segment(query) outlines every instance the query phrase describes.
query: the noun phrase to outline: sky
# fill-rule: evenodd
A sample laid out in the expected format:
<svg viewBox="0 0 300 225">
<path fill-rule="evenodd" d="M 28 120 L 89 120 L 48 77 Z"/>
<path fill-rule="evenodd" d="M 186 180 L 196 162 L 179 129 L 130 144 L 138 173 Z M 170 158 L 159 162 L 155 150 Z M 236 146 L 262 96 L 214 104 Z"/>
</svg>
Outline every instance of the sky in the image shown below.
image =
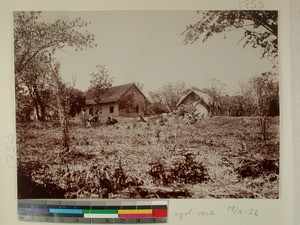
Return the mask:
<svg viewBox="0 0 300 225">
<path fill-rule="evenodd" d="M 61 63 L 61 75 L 65 81 L 71 82 L 75 75 L 76 83 L 75 87 L 83 91 L 87 90 L 90 84 L 90 74 L 97 71 L 96 65 L 101 64 L 105 66 L 109 73 L 114 78 L 113 86 L 134 82 L 138 82 L 144 85 L 143 91 L 147 96 L 149 91 L 155 91 L 169 82 L 183 81 L 189 86 L 201 88 L 209 87 L 211 77 L 225 83 L 225 91 L 229 94 L 234 94 L 239 91 L 239 83 L 248 81 L 254 75 L 272 70 L 272 62 L 266 58 L 261 58 L 261 50 L 248 47 L 244 48 L 238 41 L 243 37 L 240 30 L 228 33 L 224 39 L 224 34 L 217 35 L 210 38 L 204 43 L 200 40 L 190 45 L 183 45 L 184 37 L 182 33 L 187 25 L 192 24 L 200 19 L 195 11 L 96 11 L 94 12 L 43 12 L 43 18 L 50 20 L 67 17 L 71 19 L 78 17 L 87 22 L 92 22 L 83 30 L 95 35 L 95 41 L 98 47 L 90 48 L 76 52 L 72 49 L 65 49 L 57 52 L 56 57 Z"/>
</svg>

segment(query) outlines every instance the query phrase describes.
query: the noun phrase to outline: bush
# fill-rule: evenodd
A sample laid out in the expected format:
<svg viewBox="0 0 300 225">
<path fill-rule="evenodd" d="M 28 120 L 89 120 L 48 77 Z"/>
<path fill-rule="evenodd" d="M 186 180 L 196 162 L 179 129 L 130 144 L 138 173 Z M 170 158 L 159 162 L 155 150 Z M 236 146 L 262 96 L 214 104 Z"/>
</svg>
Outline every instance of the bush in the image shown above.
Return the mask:
<svg viewBox="0 0 300 225">
<path fill-rule="evenodd" d="M 176 177 L 176 178 L 180 183 L 191 184 L 201 183 L 208 180 L 209 178 L 209 174 L 208 176 L 207 170 L 201 162 L 196 162 L 194 159 L 194 155 L 190 153 L 186 153 L 184 156 L 184 161 L 177 161 L 171 171 L 172 176 Z"/>
<path fill-rule="evenodd" d="M 166 170 L 164 165 L 160 162 L 153 162 L 155 163 L 150 163 L 151 168 L 149 172 L 150 175 L 154 178 L 154 182 L 161 184 L 161 183 L 166 186 L 167 185 L 172 181 L 171 178 L 168 173 L 167 168 Z"/>
<path fill-rule="evenodd" d="M 151 103 L 151 104 L 147 106 L 146 111 L 148 115 L 158 115 L 160 114 L 169 112 L 167 108 L 161 103 Z"/>
<path fill-rule="evenodd" d="M 127 186 L 128 188 L 127 178 L 128 178 L 122 166 L 121 162 L 119 162 L 119 166 L 115 169 L 113 176 L 114 189 L 119 191 L 125 189 Z"/>
<path fill-rule="evenodd" d="M 252 177 L 252 178 L 256 178 L 264 174 L 269 174 L 273 173 L 278 174 L 279 172 L 279 167 L 275 160 L 263 159 L 265 160 L 256 160 L 258 161 L 250 160 L 246 160 L 242 161 L 242 162 L 238 168 L 236 168 L 236 172 L 238 173 L 241 178 Z"/>
<path fill-rule="evenodd" d="M 194 155 L 190 153 L 185 153 L 183 161 L 181 157 L 169 168 L 165 167 L 166 163 L 162 164 L 161 162 L 150 163 L 151 168 L 149 174 L 153 177 L 155 181 L 161 181 L 164 186 L 169 185 L 167 184 L 177 183 L 192 184 L 201 183 L 208 180 L 209 176 L 206 169 L 203 164 L 194 160 Z"/>
</svg>

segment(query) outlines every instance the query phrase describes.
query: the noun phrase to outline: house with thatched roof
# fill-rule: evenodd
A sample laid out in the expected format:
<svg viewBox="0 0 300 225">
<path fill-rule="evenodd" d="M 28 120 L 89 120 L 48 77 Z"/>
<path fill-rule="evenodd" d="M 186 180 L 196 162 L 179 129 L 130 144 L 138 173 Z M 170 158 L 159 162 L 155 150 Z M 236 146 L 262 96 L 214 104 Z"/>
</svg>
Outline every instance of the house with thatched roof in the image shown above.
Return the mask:
<svg viewBox="0 0 300 225">
<path fill-rule="evenodd" d="M 202 92 L 196 90 L 192 90 L 187 93 L 187 94 L 183 96 L 177 104 L 177 107 L 188 107 L 186 106 L 192 107 L 194 111 L 193 110 L 194 115 L 197 115 L 202 117 L 206 117 L 210 116 L 210 112 L 209 108 L 210 96 Z"/>
<path fill-rule="evenodd" d="M 149 102 L 149 101 L 138 87 L 133 83 L 116 86 L 109 88 L 105 91 L 98 102 L 94 99 L 90 99 L 86 101 L 86 113 L 90 115 L 97 115 L 100 117 L 115 117 L 122 116 L 126 117 L 143 116 L 145 115 L 145 109 Z"/>
</svg>

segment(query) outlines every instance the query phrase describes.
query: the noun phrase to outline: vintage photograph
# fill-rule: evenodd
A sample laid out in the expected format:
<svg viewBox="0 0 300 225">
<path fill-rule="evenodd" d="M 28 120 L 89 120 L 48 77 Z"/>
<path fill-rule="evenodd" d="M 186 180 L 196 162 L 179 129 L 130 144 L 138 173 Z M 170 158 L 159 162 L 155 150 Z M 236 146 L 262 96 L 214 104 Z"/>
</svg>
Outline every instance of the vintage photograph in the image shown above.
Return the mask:
<svg viewBox="0 0 300 225">
<path fill-rule="evenodd" d="M 13 12 L 14 28 L 14 55 L 18 198 L 43 199 L 111 199 L 186 198 L 191 199 L 212 198 L 279 199 L 279 177 L 280 153 L 279 113 L 280 109 L 279 92 L 278 11 L 219 10 L 209 11 L 196 11 L 88 11 L 77 12 L 61 11 L 17 11 Z"/>
</svg>

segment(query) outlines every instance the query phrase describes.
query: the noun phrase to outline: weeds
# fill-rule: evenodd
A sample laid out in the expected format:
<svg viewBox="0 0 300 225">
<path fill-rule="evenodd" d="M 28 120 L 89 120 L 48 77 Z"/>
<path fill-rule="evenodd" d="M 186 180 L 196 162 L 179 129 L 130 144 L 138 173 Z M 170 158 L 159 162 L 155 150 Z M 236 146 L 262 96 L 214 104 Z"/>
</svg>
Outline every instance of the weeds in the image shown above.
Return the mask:
<svg viewBox="0 0 300 225">
<path fill-rule="evenodd" d="M 19 125 L 17 130 L 18 164 L 18 194 L 19 198 L 155 198 L 278 198 L 279 188 L 279 147 L 278 118 L 269 118 L 268 139 L 266 145 L 260 141 L 260 130 L 258 118 L 247 118 L 247 123 L 241 118 L 224 117 L 210 118 L 204 118 L 191 125 L 186 123 L 180 117 L 171 119 L 163 125 L 149 119 L 147 123 L 139 123 L 129 118 L 118 118 L 119 122 L 118 126 L 106 126 L 101 124 L 96 127 L 85 128 L 80 119 L 71 121 L 72 127 L 70 152 L 64 153 L 62 148 L 59 127 L 50 123 L 31 123 Z"/>
</svg>

